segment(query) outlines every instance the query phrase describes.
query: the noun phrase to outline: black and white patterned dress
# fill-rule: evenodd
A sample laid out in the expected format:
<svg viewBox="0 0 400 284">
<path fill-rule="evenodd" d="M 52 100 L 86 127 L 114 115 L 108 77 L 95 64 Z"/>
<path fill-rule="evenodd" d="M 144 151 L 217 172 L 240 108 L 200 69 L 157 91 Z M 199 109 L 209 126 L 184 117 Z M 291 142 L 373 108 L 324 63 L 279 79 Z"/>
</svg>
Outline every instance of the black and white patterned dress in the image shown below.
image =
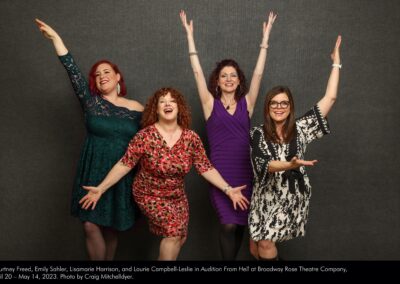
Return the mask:
<svg viewBox="0 0 400 284">
<path fill-rule="evenodd" d="M 305 235 L 305 227 L 308 218 L 309 204 L 311 193 L 311 187 L 304 166 L 299 168 L 303 178 L 304 183 L 300 187 L 298 179 L 294 181 L 294 185 L 290 191 L 288 180 L 284 176 L 284 171 L 280 172 L 268 173 L 269 164 L 276 155 L 278 160 L 285 161 L 289 154 L 289 144 L 270 143 L 270 148 L 265 140 L 263 125 L 255 127 L 250 130 L 251 140 L 251 157 L 254 175 L 254 183 L 249 216 L 249 227 L 251 238 L 256 241 L 265 240 L 270 240 L 274 242 L 279 242 Z M 297 151 L 296 156 L 300 159 L 305 159 L 304 155 L 308 144 L 314 140 L 330 132 L 327 120 L 323 118 L 317 105 L 304 115 L 296 120 L 297 140 Z M 271 146 L 274 148 L 271 152 Z"/>
</svg>

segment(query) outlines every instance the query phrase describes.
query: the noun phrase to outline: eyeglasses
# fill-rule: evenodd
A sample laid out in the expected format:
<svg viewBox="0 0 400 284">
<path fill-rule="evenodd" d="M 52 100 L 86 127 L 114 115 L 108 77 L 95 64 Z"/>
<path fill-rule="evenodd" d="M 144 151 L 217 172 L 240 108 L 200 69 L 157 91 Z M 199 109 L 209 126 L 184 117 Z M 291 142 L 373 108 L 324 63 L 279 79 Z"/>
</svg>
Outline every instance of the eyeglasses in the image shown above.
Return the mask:
<svg viewBox="0 0 400 284">
<path fill-rule="evenodd" d="M 285 109 L 289 107 L 290 103 L 289 101 L 283 101 L 279 102 L 275 101 L 271 101 L 269 105 L 272 109 L 276 109 L 279 108 Z"/>
</svg>

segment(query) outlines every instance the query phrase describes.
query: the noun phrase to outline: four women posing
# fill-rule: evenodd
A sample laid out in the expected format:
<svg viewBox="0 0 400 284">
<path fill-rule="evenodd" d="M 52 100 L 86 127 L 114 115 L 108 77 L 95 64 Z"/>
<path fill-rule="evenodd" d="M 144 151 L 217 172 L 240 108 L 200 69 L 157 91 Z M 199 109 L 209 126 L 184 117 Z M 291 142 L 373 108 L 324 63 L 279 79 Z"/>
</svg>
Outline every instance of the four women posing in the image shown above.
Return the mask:
<svg viewBox="0 0 400 284">
<path fill-rule="evenodd" d="M 250 130 L 250 120 L 256 103 L 267 55 L 269 37 L 276 15 L 271 12 L 263 27 L 263 34 L 258 58 L 249 88 L 243 72 L 233 59 L 225 59 L 219 62 L 209 77 L 208 87 L 201 67 L 193 36 L 193 21 L 187 22 L 185 11 L 181 11 L 180 17 L 187 34 L 190 59 L 204 115 L 210 149 L 210 162 L 207 158 L 200 139 L 197 134 L 190 130 L 190 113 L 183 97 L 177 90 L 170 88 L 159 89 L 149 100 L 145 108 L 141 122 L 142 129 L 135 136 L 143 108 L 139 103 L 122 98 L 126 91 L 122 76 L 117 67 L 109 61 L 99 61 L 91 69 L 89 85 L 83 78 L 72 57 L 68 52 L 57 33 L 42 21 L 37 20 L 40 30 L 53 41 L 55 48 L 71 79 L 75 91 L 84 109 L 88 135 L 82 154 L 73 194 L 72 214 L 80 218 L 85 228 L 88 252 L 91 259 L 113 259 L 117 242 L 116 231 L 130 228 L 134 221 L 134 206 L 132 195 L 143 214 L 148 218 L 150 229 L 154 234 L 161 236 L 159 260 L 175 260 L 186 238 L 189 217 L 188 204 L 183 184 L 183 178 L 193 164 L 201 175 L 212 184 L 210 188 L 210 197 L 221 224 L 219 241 L 223 260 L 235 260 L 247 225 L 250 230 L 250 252 L 258 259 L 278 259 L 275 243 L 304 235 L 311 190 L 304 166 L 312 166 L 317 162 L 304 160 L 306 144 L 330 132 L 326 117 L 336 98 L 339 79 L 340 60 L 339 51 L 341 37 L 337 41 L 332 56 L 333 66 L 325 96 L 312 109 L 299 119 L 295 120 L 293 98 L 289 89 L 283 86 L 276 87 L 267 93 L 264 105 L 264 124 Z M 131 170 L 137 164 L 141 165 L 132 185 L 133 176 Z"/>
</svg>

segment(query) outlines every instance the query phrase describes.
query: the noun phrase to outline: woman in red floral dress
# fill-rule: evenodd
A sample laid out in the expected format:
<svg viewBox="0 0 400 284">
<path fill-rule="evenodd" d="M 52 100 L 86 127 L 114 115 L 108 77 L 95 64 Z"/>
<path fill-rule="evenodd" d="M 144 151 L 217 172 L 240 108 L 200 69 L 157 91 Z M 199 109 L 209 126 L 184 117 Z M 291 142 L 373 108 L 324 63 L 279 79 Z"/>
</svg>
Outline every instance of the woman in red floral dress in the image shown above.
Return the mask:
<svg viewBox="0 0 400 284">
<path fill-rule="evenodd" d="M 143 214 L 147 216 L 151 232 L 162 237 L 160 245 L 159 260 L 175 260 L 178 256 L 180 250 L 186 239 L 189 217 L 189 205 L 184 189 L 184 178 L 193 164 L 200 175 L 227 194 L 232 201 L 235 209 L 239 206 L 244 211 L 250 202 L 240 192 L 246 185 L 233 188 L 226 182 L 208 160 L 202 143 L 198 135 L 193 131 L 189 129 L 190 123 L 190 113 L 187 105 L 182 95 L 176 90 L 172 88 L 161 88 L 149 100 L 144 111 L 142 121 L 143 129 L 137 133 L 131 141 L 125 154 L 97 187 L 91 186 L 82 186 L 90 192 L 79 201 L 84 209 L 94 209 L 98 201 L 103 193 L 125 175 L 138 163 L 140 164 L 139 171 L 136 175 L 133 185 L 133 195 Z"/>
</svg>

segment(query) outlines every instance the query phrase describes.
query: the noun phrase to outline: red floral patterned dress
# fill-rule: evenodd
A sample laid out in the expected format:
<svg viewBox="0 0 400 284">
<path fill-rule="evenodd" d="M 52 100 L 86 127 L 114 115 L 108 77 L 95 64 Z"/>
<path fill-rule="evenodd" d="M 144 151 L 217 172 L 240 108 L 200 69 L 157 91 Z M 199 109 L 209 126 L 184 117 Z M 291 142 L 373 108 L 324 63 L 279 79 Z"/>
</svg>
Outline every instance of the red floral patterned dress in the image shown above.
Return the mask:
<svg viewBox="0 0 400 284">
<path fill-rule="evenodd" d="M 163 138 L 154 125 L 151 125 L 139 131 L 131 141 L 126 152 L 121 161 L 125 165 L 132 168 L 139 162 L 140 166 L 133 183 L 132 188 L 135 200 L 142 212 L 149 220 L 150 231 L 157 235 L 165 237 L 186 236 L 187 232 L 189 217 L 189 207 L 187 198 L 184 189 L 184 177 L 190 170 L 193 163 L 198 173 L 201 174 L 213 168 L 207 157 L 202 143 L 199 137 L 193 130 L 183 129 L 181 136 L 172 148 L 168 146 Z"/>
</svg>

